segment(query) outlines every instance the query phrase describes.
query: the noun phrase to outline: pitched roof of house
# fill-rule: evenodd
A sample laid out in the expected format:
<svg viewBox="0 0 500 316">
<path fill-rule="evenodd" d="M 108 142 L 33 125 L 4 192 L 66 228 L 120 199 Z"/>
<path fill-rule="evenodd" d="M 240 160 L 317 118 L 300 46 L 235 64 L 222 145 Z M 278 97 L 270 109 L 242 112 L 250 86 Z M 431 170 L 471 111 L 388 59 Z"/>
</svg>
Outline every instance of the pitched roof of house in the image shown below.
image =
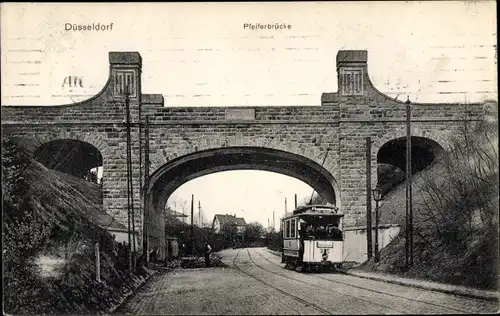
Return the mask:
<svg viewBox="0 0 500 316">
<path fill-rule="evenodd" d="M 217 214 L 214 216 L 214 220 L 217 219 L 218 219 L 221 225 L 223 225 L 229 223 L 233 223 L 237 225 L 238 226 L 242 226 L 246 225 L 244 218 L 239 218 L 232 215 Z"/>
<path fill-rule="evenodd" d="M 167 217 L 188 217 L 188 215 L 181 213 L 170 208 L 168 208 L 166 213 Z"/>
<path fill-rule="evenodd" d="M 236 223 L 238 226 L 242 226 L 246 225 L 246 223 L 244 219 L 245 218 L 236 218 Z"/>
<path fill-rule="evenodd" d="M 175 211 L 172 211 L 171 215 L 170 213 L 169 216 L 176 217 L 188 217 L 188 215 Z"/>
</svg>

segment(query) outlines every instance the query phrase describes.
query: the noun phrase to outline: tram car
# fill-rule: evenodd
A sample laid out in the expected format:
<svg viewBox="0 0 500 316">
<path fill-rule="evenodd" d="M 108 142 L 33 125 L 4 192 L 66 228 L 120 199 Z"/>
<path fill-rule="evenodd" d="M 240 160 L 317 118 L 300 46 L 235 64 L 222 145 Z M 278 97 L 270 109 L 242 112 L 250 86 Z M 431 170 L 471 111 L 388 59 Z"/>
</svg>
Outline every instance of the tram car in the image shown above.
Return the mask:
<svg viewBox="0 0 500 316">
<path fill-rule="evenodd" d="M 283 241 L 282 263 L 285 263 L 285 268 L 289 269 L 293 269 L 298 272 L 314 270 L 321 268 L 333 269 L 341 267 L 343 261 L 344 241 L 344 234 L 342 230 L 343 220 L 344 214 L 341 213 L 338 208 L 332 205 L 310 205 L 296 208 L 292 214 L 282 218 Z"/>
</svg>

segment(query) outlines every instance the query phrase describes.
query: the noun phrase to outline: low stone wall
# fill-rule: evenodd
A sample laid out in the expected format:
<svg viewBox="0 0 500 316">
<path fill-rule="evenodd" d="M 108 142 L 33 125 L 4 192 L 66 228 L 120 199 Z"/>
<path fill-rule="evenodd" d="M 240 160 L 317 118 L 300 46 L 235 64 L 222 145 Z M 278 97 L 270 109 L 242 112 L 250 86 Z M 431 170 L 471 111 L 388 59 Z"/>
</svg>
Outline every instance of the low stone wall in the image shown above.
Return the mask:
<svg viewBox="0 0 500 316">
<path fill-rule="evenodd" d="M 366 227 L 353 227 L 345 228 L 344 260 L 347 261 L 364 262 L 367 258 Z M 400 225 L 386 224 L 379 226 L 379 248 L 381 249 L 388 245 L 399 233 L 401 228 Z M 372 228 L 372 237 L 374 242 L 375 228 Z"/>
</svg>

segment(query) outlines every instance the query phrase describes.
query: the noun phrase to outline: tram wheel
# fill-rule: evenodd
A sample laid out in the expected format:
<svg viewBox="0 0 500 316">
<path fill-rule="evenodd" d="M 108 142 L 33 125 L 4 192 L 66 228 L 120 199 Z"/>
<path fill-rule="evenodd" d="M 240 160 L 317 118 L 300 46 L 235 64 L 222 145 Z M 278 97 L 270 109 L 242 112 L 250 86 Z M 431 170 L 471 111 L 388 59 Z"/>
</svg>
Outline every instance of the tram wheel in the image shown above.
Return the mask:
<svg viewBox="0 0 500 316">
<path fill-rule="evenodd" d="M 295 271 L 300 273 L 304 271 L 304 267 L 303 265 L 299 265 L 295 267 Z"/>
</svg>

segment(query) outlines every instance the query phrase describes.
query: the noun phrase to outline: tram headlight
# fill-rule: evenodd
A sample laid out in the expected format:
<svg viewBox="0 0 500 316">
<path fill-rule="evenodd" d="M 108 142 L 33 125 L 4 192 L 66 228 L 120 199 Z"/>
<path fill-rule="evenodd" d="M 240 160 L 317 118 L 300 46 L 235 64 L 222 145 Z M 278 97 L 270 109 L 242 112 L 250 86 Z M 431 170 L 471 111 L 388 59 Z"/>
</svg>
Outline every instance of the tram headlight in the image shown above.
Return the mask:
<svg viewBox="0 0 500 316">
<path fill-rule="evenodd" d="M 329 253 L 328 249 L 323 249 L 322 257 L 323 261 L 326 261 L 328 257 L 328 253 Z"/>
</svg>

